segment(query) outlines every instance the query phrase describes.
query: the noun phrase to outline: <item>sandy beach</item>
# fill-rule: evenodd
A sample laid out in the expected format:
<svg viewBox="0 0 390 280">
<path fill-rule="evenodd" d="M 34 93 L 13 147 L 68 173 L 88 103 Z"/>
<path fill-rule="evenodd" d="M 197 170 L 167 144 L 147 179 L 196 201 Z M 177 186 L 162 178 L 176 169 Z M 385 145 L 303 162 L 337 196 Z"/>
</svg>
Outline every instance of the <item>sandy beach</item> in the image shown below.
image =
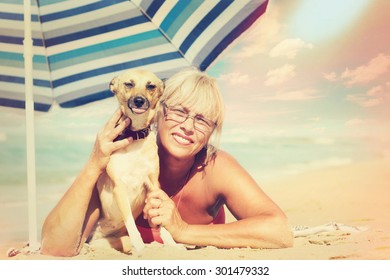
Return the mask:
<svg viewBox="0 0 390 280">
<path fill-rule="evenodd" d="M 196 248 L 184 250 L 168 248 L 158 244 L 149 244 L 139 256 L 122 254 L 113 250 L 101 250 L 85 247 L 79 256 L 68 258 L 57 258 L 35 254 L 19 254 L 11 258 L 6 256 L 6 252 L 11 247 L 20 248 L 24 245 L 10 241 L 0 245 L 1 259 L 6 260 L 26 260 L 73 259 L 77 260 L 92 259 L 102 260 L 115 259 L 138 259 L 151 260 L 155 259 L 166 260 L 178 259 L 183 260 L 200 260 L 204 259 L 215 260 L 227 259 L 248 260 L 334 260 L 338 259 L 361 260 L 390 260 L 390 255 L 390 188 L 390 159 L 377 161 L 356 163 L 318 170 L 262 184 L 263 189 L 277 202 L 287 215 L 292 226 L 302 229 L 306 226 L 308 230 L 300 237 L 295 237 L 293 248 L 272 250 L 244 249 L 218 249 L 214 247 Z M 233 221 L 233 217 L 229 215 L 227 221 Z"/>
</svg>

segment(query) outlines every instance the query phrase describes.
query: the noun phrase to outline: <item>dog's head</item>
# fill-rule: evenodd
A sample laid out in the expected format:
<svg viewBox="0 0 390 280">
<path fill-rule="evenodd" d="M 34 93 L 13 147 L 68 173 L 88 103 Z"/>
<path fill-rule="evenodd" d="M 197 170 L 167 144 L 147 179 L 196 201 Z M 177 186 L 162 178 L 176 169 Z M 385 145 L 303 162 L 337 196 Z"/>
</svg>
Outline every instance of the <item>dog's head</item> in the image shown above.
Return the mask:
<svg viewBox="0 0 390 280">
<path fill-rule="evenodd" d="M 153 120 L 159 103 L 158 101 L 162 94 L 164 89 L 164 83 L 153 73 L 149 71 L 141 69 L 132 69 L 125 73 L 112 79 L 110 85 L 110 89 L 116 96 L 119 102 L 122 113 L 132 120 L 130 130 L 137 131 L 148 127 Z"/>
</svg>

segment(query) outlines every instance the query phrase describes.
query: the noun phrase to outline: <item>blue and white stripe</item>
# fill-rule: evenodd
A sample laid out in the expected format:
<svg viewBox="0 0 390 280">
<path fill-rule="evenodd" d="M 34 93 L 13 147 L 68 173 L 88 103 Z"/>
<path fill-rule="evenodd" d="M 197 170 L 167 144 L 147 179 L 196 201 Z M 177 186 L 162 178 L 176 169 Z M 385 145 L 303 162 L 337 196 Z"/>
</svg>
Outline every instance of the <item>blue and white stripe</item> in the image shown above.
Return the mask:
<svg viewBox="0 0 390 280">
<path fill-rule="evenodd" d="M 108 90 L 108 84 L 112 77 L 128 68 L 139 67 L 149 69 L 164 79 L 183 68 L 194 66 L 204 71 L 209 67 L 227 46 L 258 19 L 266 8 L 269 0 L 241 0 L 237 1 L 227 0 L 220 1 L 212 0 L 203 1 L 151 0 L 80 0 L 76 1 L 62 0 L 32 0 L 32 33 L 34 44 L 34 97 L 36 110 L 47 111 L 53 102 L 57 102 L 63 107 L 72 107 L 111 96 Z M 23 0 L 0 0 L 0 106 L 24 107 L 23 25 Z"/>
</svg>

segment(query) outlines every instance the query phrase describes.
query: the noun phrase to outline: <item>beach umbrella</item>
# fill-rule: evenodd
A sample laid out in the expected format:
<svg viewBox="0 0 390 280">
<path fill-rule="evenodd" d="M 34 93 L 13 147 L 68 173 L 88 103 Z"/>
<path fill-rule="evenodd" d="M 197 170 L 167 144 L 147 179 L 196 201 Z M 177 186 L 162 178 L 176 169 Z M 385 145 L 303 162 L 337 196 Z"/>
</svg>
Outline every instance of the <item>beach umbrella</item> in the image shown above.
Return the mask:
<svg viewBox="0 0 390 280">
<path fill-rule="evenodd" d="M 0 106 L 26 108 L 27 160 L 28 165 L 29 213 L 34 213 L 35 174 L 34 137 L 34 111 L 48 111 L 54 102 L 65 108 L 77 106 L 112 96 L 108 89 L 108 82 L 119 73 L 127 69 L 139 67 L 151 70 L 164 80 L 184 68 L 195 67 L 205 72 L 224 50 L 256 21 L 266 10 L 268 0 L 208 0 L 202 1 L 154 0 L 78 0 L 0 0 Z M 36 243 L 35 219 L 31 216 L 29 224 L 30 245 Z"/>
</svg>

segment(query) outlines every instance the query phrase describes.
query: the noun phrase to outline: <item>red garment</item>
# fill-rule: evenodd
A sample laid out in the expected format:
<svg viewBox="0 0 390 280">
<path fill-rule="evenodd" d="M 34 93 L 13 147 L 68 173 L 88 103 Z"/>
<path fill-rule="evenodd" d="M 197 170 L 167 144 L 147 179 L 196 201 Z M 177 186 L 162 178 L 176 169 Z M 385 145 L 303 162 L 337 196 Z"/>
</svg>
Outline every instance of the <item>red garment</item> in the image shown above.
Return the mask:
<svg viewBox="0 0 390 280">
<path fill-rule="evenodd" d="M 145 225 L 145 221 L 141 215 L 136 221 L 137 227 L 139 231 L 144 242 L 145 243 L 150 243 L 154 241 L 158 242 L 163 244 L 163 241 L 160 236 L 160 228 L 151 228 Z M 221 207 L 217 215 L 214 219 L 210 224 L 224 224 L 225 222 L 225 212 L 223 207 Z"/>
</svg>

